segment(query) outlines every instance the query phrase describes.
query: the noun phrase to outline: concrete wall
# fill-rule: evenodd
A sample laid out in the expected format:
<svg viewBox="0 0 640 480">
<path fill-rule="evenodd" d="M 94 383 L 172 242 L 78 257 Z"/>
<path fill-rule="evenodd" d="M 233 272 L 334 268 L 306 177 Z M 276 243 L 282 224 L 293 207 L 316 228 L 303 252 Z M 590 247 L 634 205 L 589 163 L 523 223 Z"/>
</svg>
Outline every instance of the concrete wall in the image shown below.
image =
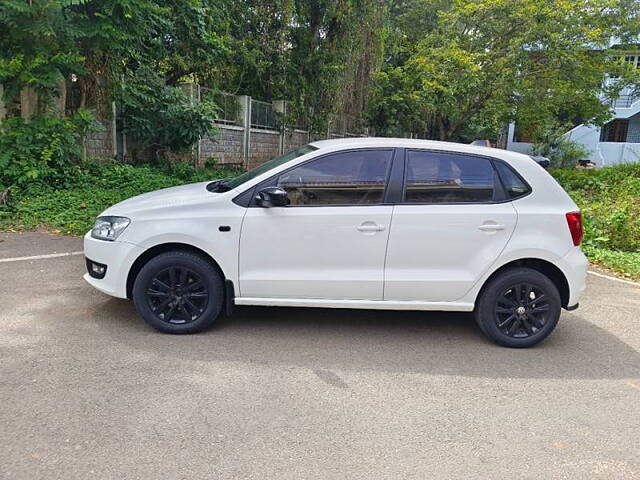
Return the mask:
<svg viewBox="0 0 640 480">
<path fill-rule="evenodd" d="M 639 113 L 629 118 L 629 123 L 627 135 L 627 143 L 640 143 L 640 113 Z"/>
<path fill-rule="evenodd" d="M 209 163 L 214 163 L 221 166 L 237 166 L 250 169 L 287 152 L 294 150 L 314 140 L 328 137 L 324 135 L 311 137 L 308 131 L 293 129 L 284 129 L 283 133 L 275 122 L 271 125 L 273 129 L 256 128 L 252 122 L 252 99 L 247 95 L 236 96 L 241 112 L 236 115 L 221 117 L 215 124 L 217 132 L 209 137 L 201 139 L 192 151 L 175 154 L 166 154 L 171 160 L 195 162 L 202 167 Z M 148 160 L 149 152 L 114 130 L 113 121 L 104 121 L 105 130 L 91 134 L 85 139 L 87 156 L 107 159 L 124 156 L 125 160 L 136 162 Z M 275 112 L 286 112 L 286 101 L 274 101 L 271 105 Z M 361 136 L 345 132 L 341 135 L 330 134 L 329 138 L 340 138 L 344 136 Z M 113 142 L 114 135 L 118 141 Z M 112 105 L 115 116 L 115 105 Z"/>
<path fill-rule="evenodd" d="M 216 125 L 217 131 L 215 135 L 201 139 L 199 149 L 197 145 L 193 153 L 187 152 L 170 156 L 176 160 L 193 161 L 193 154 L 197 155 L 199 166 L 204 167 L 208 161 L 213 160 L 217 165 L 228 166 L 245 166 L 249 168 L 253 168 L 275 157 L 309 143 L 309 134 L 305 131 L 287 131 L 283 134 L 277 131 L 257 129 L 252 128 L 249 137 L 249 151 L 246 166 L 244 160 L 244 127 L 229 125 Z M 87 156 L 102 159 L 110 159 L 115 158 L 112 134 L 113 128 L 110 121 L 101 121 L 104 128 L 98 132 L 88 133 L 85 142 Z M 127 137 L 126 159 L 134 161 L 148 161 L 142 148 Z"/>
<path fill-rule="evenodd" d="M 215 159 L 217 164 L 224 165 L 242 165 L 243 161 L 243 145 L 244 127 L 218 125 L 218 133 L 212 138 L 203 138 L 200 143 L 200 151 L 199 162 L 202 167 L 210 159 Z"/>
<path fill-rule="evenodd" d="M 310 142 L 310 137 L 309 132 L 301 130 L 287 130 L 283 136 L 284 148 L 284 152 L 292 151 Z"/>
<path fill-rule="evenodd" d="M 247 167 L 251 169 L 267 161 L 280 155 L 280 132 L 267 130 L 251 129 L 249 155 Z"/>
<path fill-rule="evenodd" d="M 283 133 L 273 130 L 267 130 L 252 128 L 249 134 L 249 148 L 246 168 L 253 168 L 284 153 L 294 150 L 310 142 L 309 132 L 300 130 L 287 130 Z M 236 166 L 243 166 L 244 128 L 239 126 L 217 125 L 218 132 L 213 138 L 203 138 L 200 144 L 199 163 L 202 167 L 210 159 L 215 159 L 217 165 Z"/>
</svg>

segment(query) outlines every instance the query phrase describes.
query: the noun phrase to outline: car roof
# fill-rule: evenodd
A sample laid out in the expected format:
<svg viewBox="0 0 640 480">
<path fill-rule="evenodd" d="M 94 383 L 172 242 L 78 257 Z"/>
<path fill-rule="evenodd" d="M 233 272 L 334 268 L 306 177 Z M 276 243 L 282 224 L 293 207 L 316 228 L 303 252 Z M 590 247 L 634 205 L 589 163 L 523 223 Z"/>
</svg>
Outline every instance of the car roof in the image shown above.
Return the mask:
<svg viewBox="0 0 640 480">
<path fill-rule="evenodd" d="M 526 157 L 525 155 L 497 148 L 485 147 L 459 143 L 417 139 L 397 138 L 375 137 L 354 137 L 352 138 L 344 138 L 314 141 L 310 144 L 322 150 L 338 151 L 337 150 L 356 148 L 379 147 L 398 148 L 414 148 L 466 153 L 496 157 L 514 161 L 518 157 Z"/>
</svg>

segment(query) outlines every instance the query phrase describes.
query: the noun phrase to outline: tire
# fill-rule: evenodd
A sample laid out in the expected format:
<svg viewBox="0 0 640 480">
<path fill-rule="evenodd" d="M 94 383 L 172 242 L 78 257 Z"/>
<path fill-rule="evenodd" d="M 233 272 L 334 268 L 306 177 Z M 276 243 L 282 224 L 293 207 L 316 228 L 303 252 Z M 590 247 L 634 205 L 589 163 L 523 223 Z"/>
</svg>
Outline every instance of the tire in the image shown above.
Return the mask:
<svg viewBox="0 0 640 480">
<path fill-rule="evenodd" d="M 147 262 L 138 273 L 133 286 L 133 300 L 137 311 L 150 326 L 164 333 L 179 334 L 196 333 L 207 329 L 214 323 L 221 311 L 224 301 L 223 280 L 218 270 L 206 259 L 196 254 L 183 251 L 172 251 L 158 255 Z"/>
<path fill-rule="evenodd" d="M 520 348 L 532 347 L 546 338 L 556 327 L 561 311 L 561 301 L 559 293 L 553 282 L 543 274 L 530 268 L 513 268 L 505 271 L 489 281 L 484 287 L 476 304 L 475 317 L 480 328 L 486 336 L 496 343 L 505 347 Z"/>
</svg>

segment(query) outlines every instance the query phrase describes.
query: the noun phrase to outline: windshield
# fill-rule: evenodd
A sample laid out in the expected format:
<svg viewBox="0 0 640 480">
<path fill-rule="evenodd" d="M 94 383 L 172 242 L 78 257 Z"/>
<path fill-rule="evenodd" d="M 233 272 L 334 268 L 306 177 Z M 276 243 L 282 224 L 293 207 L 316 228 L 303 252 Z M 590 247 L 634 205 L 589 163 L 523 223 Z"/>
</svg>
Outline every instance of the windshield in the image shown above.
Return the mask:
<svg viewBox="0 0 640 480">
<path fill-rule="evenodd" d="M 273 159 L 261 165 L 230 180 L 224 183 L 228 189 L 233 189 L 254 178 L 289 161 L 316 150 L 319 148 L 310 145 L 306 145 L 298 149 L 290 152 L 284 155 Z"/>
</svg>

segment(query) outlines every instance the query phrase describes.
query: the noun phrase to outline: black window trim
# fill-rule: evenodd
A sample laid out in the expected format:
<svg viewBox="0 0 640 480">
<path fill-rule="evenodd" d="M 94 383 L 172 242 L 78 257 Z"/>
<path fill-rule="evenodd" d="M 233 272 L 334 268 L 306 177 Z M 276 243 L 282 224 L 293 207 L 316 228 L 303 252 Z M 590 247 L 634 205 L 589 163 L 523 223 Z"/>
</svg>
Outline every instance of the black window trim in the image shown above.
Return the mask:
<svg viewBox="0 0 640 480">
<path fill-rule="evenodd" d="M 530 186 L 518 172 L 506 162 L 495 157 L 473 153 L 451 150 L 447 150 L 423 148 L 412 148 L 404 148 L 403 170 L 401 194 L 399 199 L 396 205 L 425 206 L 454 205 L 483 205 L 500 204 L 514 201 L 522 198 L 530 194 L 532 190 Z M 412 151 L 459 155 L 463 155 L 472 157 L 488 159 L 496 177 L 499 183 L 494 185 L 494 192 L 493 199 L 485 202 L 409 202 L 404 201 L 405 195 L 408 155 Z M 524 194 L 513 198 L 509 198 L 503 180 L 500 175 L 498 170 L 495 166 L 495 162 L 500 162 L 504 164 L 513 171 L 516 175 L 527 187 L 528 191 Z"/>
<path fill-rule="evenodd" d="M 385 189 L 383 195 L 383 203 L 367 204 L 296 205 L 284 207 L 272 207 L 276 208 L 331 207 L 359 206 L 406 205 L 426 206 L 441 205 L 485 205 L 506 203 L 519 200 L 531 194 L 533 189 L 520 173 L 507 162 L 501 159 L 487 155 L 450 150 L 408 147 L 360 147 L 331 151 L 317 156 L 279 172 L 257 184 L 250 187 L 233 198 L 233 202 L 240 206 L 247 208 L 264 208 L 257 205 L 255 199 L 255 192 L 262 188 L 273 185 L 274 181 L 282 174 L 307 163 L 332 154 L 365 150 L 369 151 L 373 150 L 392 151 L 393 155 L 385 184 Z M 488 159 L 499 182 L 496 186 L 498 195 L 494 194 L 495 199 L 485 202 L 455 202 L 421 203 L 404 202 L 404 195 L 406 179 L 408 151 L 417 151 L 448 154 L 456 154 Z M 514 173 L 523 183 L 527 188 L 527 192 L 513 198 L 509 198 L 505 184 L 496 166 L 496 162 L 502 163 Z"/>
<path fill-rule="evenodd" d="M 305 205 L 289 205 L 282 207 L 270 207 L 273 208 L 304 208 L 311 207 L 315 208 L 322 207 L 367 207 L 389 205 L 393 204 L 386 201 L 388 194 L 390 179 L 392 173 L 398 156 L 398 148 L 394 147 L 361 147 L 336 150 L 319 155 L 281 171 L 268 178 L 238 195 L 234 199 L 238 199 L 247 193 L 248 190 L 252 190 L 255 194 L 251 194 L 247 208 L 265 208 L 257 205 L 255 192 L 266 187 L 275 185 L 275 181 L 282 175 L 294 169 L 325 157 L 333 155 L 351 152 L 368 151 L 387 151 L 392 153 L 390 164 L 387 170 L 383 193 L 383 201 L 378 203 L 360 204 L 327 204 Z"/>
</svg>

